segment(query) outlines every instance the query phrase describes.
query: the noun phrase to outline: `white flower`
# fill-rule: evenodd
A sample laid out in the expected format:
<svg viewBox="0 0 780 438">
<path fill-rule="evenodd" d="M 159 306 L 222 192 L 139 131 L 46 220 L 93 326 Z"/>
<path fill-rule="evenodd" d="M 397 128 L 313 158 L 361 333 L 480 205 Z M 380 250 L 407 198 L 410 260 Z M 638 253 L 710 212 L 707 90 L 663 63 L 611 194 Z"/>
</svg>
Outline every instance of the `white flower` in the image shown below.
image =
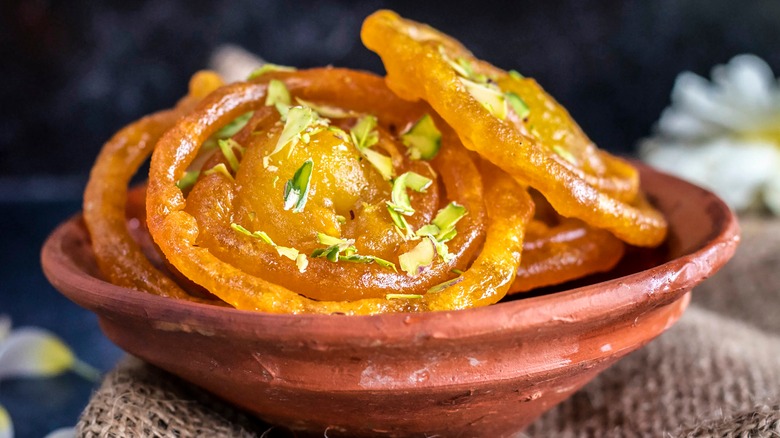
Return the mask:
<svg viewBox="0 0 780 438">
<path fill-rule="evenodd" d="M 70 370 L 90 380 L 98 380 L 100 376 L 99 371 L 78 359 L 63 341 L 49 331 L 35 327 L 24 327 L 12 330 L 10 318 L 0 314 L 0 380 L 7 378 L 30 377 L 48 377 L 57 375 Z"/>
<path fill-rule="evenodd" d="M 226 44 L 217 48 L 212 54 L 209 61 L 209 68 L 215 71 L 228 83 L 245 80 L 253 71 L 267 62 L 239 46 Z"/>
<path fill-rule="evenodd" d="M 7 378 L 51 377 L 67 371 L 72 371 L 87 379 L 97 381 L 100 377 L 100 372 L 91 366 L 79 360 L 62 340 L 49 331 L 35 327 L 24 327 L 12 330 L 10 317 L 0 314 L 0 380 Z M 0 404 L 0 438 L 14 438 L 13 422 L 6 409 Z M 67 438 L 75 436 L 75 430 L 71 428 L 61 428 L 50 433 L 46 438 Z"/>
<path fill-rule="evenodd" d="M 680 73 L 671 94 L 672 105 L 664 110 L 657 124 L 655 137 L 642 141 L 639 154 L 651 165 L 694 182 L 715 192 L 735 210 L 745 210 L 757 201 L 762 202 L 776 215 L 780 215 L 780 87 L 770 67 L 761 59 L 752 55 L 738 55 L 726 65 L 716 66 L 711 72 L 712 82 L 690 72 Z"/>
<path fill-rule="evenodd" d="M 10 416 L 5 408 L 0 404 L 0 438 L 13 438 L 14 432 L 13 424 L 11 420 Z"/>
</svg>

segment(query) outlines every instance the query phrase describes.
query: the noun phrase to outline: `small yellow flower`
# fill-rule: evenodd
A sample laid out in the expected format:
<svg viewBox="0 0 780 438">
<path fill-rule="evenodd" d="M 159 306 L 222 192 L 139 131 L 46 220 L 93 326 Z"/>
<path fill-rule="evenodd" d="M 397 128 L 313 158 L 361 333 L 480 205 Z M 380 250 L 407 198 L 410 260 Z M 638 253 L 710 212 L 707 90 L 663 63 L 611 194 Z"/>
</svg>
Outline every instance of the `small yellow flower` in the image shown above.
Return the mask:
<svg viewBox="0 0 780 438">
<path fill-rule="evenodd" d="M 10 416 L 3 406 L 0 404 L 0 438 L 13 438 L 14 434 L 13 424 L 12 424 Z"/>
<path fill-rule="evenodd" d="M 99 380 L 100 373 L 95 368 L 77 359 L 68 346 L 59 338 L 48 330 L 34 327 L 23 327 L 11 331 L 10 317 L 0 316 L 0 379 L 20 377 L 48 377 L 57 375 L 70 370 L 90 380 Z"/>
</svg>

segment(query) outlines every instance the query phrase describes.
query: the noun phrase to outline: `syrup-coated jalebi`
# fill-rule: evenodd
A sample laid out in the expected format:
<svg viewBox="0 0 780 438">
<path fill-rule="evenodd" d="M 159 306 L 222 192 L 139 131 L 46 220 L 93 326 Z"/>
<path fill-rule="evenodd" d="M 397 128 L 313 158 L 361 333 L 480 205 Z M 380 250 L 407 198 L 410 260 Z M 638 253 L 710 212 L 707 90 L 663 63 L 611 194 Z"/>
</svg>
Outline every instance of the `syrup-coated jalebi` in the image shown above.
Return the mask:
<svg viewBox="0 0 780 438">
<path fill-rule="evenodd" d="M 455 129 L 465 146 L 504 170 L 517 180 L 540 191 L 560 214 L 581 219 L 596 227 L 608 230 L 626 242 L 641 246 L 655 246 L 663 241 L 666 231 L 666 222 L 662 215 L 650 206 L 638 192 L 637 174 L 627 163 L 597 150 L 563 109 L 532 80 L 515 73 L 509 73 L 478 60 L 458 42 L 428 26 L 405 19 L 390 11 L 378 11 L 365 20 L 361 35 L 366 46 L 379 54 L 387 71 L 387 83 L 394 92 L 405 99 L 426 101 Z"/>
<path fill-rule="evenodd" d="M 345 69 L 329 68 L 302 70 L 268 65 L 243 82 L 224 85 L 216 74 L 202 71 L 192 78 L 189 94 L 173 109 L 150 115 L 121 130 L 105 145 L 93 169 L 85 195 L 84 214 L 100 269 L 116 284 L 160 295 L 265 312 L 366 314 L 464 309 L 496 303 L 508 293 L 523 292 L 611 269 L 623 255 L 624 241 L 639 246 L 655 246 L 665 237 L 665 220 L 642 198 L 637 171 L 630 164 L 597 149 L 565 111 L 532 80 L 479 61 L 458 42 L 426 26 L 402 19 L 390 11 L 379 11 L 367 19 L 362 34 L 367 46 L 380 54 L 388 71 L 387 78 Z M 146 190 L 133 192 L 134 197 L 145 194 L 146 215 L 131 211 L 136 220 L 144 215 L 148 226 L 129 231 L 126 224 L 127 184 L 149 154 L 153 154 Z M 149 254 L 152 239 L 159 253 Z"/>
</svg>

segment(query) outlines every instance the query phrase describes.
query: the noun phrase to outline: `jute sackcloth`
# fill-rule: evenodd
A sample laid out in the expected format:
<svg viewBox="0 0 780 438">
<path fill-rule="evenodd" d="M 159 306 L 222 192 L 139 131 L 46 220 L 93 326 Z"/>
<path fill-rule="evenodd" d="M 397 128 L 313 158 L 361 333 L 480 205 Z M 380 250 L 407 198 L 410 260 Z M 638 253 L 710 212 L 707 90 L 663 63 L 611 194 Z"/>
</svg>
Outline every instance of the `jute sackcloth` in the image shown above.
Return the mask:
<svg viewBox="0 0 780 438">
<path fill-rule="evenodd" d="M 543 416 L 517 437 L 632 437 L 636 436 L 673 437 L 780 437 L 780 220 L 750 218 L 741 220 L 743 240 L 734 259 L 719 273 L 695 289 L 692 305 L 676 325 L 645 347 L 624 358 L 566 401 Z M 92 397 L 77 424 L 77 437 L 218 437 L 295 436 L 288 431 L 270 427 L 204 392 L 154 367 L 129 357 L 107 375 L 102 385 Z"/>
</svg>

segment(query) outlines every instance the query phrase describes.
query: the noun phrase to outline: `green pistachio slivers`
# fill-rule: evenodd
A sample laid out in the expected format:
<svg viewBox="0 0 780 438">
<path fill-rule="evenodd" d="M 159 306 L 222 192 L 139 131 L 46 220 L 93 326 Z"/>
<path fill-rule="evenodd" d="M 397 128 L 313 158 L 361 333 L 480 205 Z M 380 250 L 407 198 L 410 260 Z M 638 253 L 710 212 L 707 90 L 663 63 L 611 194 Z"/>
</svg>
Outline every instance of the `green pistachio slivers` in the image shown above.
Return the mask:
<svg viewBox="0 0 780 438">
<path fill-rule="evenodd" d="M 183 191 L 188 189 L 192 187 L 195 183 L 200 175 L 200 171 L 186 171 L 184 175 L 176 184 L 179 189 Z"/>
<path fill-rule="evenodd" d="M 224 163 L 220 163 L 215 166 L 205 171 L 202 173 L 206 176 L 214 174 L 220 174 L 232 181 L 234 181 L 234 177 L 230 173 Z"/>
<path fill-rule="evenodd" d="M 251 72 L 247 78 L 247 80 L 251 80 L 259 77 L 269 72 L 276 71 L 280 71 L 289 72 L 296 71 L 296 68 L 292 67 L 266 63 Z"/>
<path fill-rule="evenodd" d="M 520 96 L 513 92 L 508 92 L 505 94 L 507 102 L 520 119 L 525 119 L 530 113 L 530 108 L 526 103 Z"/>
<path fill-rule="evenodd" d="M 456 277 L 456 278 L 443 282 L 428 289 L 427 293 L 436 293 L 441 292 L 446 289 L 464 280 L 462 277 Z"/>
<path fill-rule="evenodd" d="M 203 143 L 202 148 L 204 150 L 212 150 L 218 146 L 218 140 L 230 138 L 244 128 L 253 115 L 254 111 L 250 111 L 239 116 L 213 134 Z"/>
<path fill-rule="evenodd" d="M 460 78 L 460 82 L 464 85 L 469 94 L 493 115 L 499 119 L 504 120 L 508 110 L 505 95 L 491 83 L 481 84 L 464 78 Z"/>
<path fill-rule="evenodd" d="M 240 150 L 244 149 L 234 140 L 230 139 L 226 140 L 220 139 L 218 141 L 218 145 L 223 155 L 227 161 L 231 168 L 233 172 L 237 172 L 239 167 L 239 161 L 234 152 L 234 147 Z"/>
<path fill-rule="evenodd" d="M 392 160 L 389 156 L 383 155 L 371 149 L 366 148 L 360 151 L 361 155 L 368 160 L 384 179 L 389 181 L 392 178 L 394 171 Z"/>
<path fill-rule="evenodd" d="M 465 207 L 460 205 L 453 201 L 445 207 L 439 211 L 431 223 L 437 226 L 440 230 L 438 234 L 435 236 L 437 240 L 442 241 L 446 237 L 453 231 L 456 224 L 460 219 L 466 215 L 467 211 Z M 451 239 L 455 235 L 448 237 Z"/>
<path fill-rule="evenodd" d="M 391 194 L 391 202 L 388 203 L 388 206 L 397 212 L 406 215 L 412 215 L 415 211 L 412 207 L 406 188 L 410 188 L 418 192 L 424 192 L 432 183 L 431 179 L 418 174 L 414 172 L 406 172 L 398 177 L 393 183 Z"/>
<path fill-rule="evenodd" d="M 417 276 L 422 269 L 431 265 L 436 255 L 436 248 L 430 239 L 422 239 L 413 249 L 399 256 L 399 260 L 400 268 L 410 276 Z"/>
<path fill-rule="evenodd" d="M 309 157 L 295 173 L 291 179 L 287 181 L 284 191 L 284 210 L 291 210 L 295 213 L 299 213 L 303 210 L 307 201 L 310 184 L 313 168 L 313 160 Z"/>
<path fill-rule="evenodd" d="M 275 106 L 278 104 L 282 104 L 287 106 L 291 106 L 291 96 L 284 82 L 274 79 L 269 81 L 265 103 L 266 106 Z"/>
</svg>

